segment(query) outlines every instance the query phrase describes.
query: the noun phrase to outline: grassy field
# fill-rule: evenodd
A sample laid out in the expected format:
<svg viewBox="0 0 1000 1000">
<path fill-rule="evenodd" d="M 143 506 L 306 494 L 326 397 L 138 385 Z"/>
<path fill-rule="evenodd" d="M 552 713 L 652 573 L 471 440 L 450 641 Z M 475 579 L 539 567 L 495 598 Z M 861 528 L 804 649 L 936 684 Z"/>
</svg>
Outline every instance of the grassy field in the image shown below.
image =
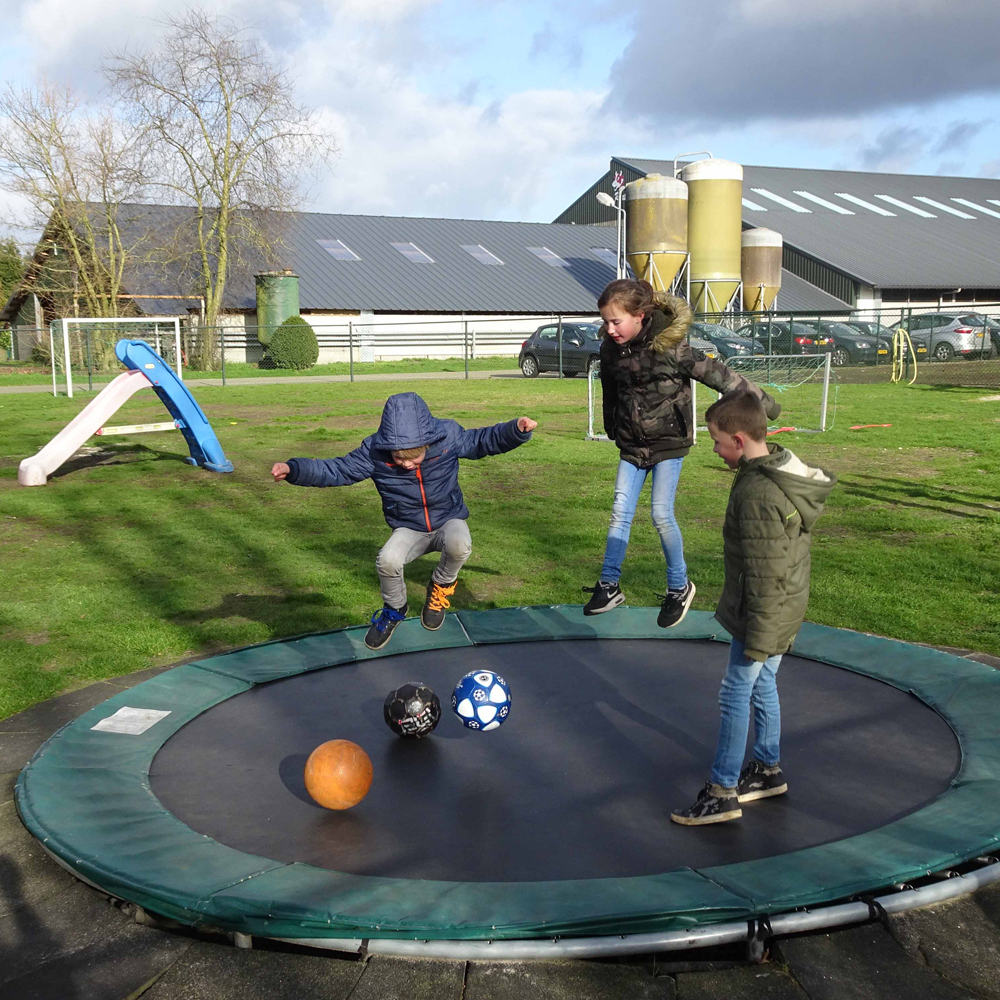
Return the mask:
<svg viewBox="0 0 1000 1000">
<path fill-rule="evenodd" d="M 0 396 L 0 560 L 0 718 L 76 685 L 249 643 L 365 621 L 380 604 L 373 562 L 387 532 L 372 484 L 321 492 L 274 484 L 267 473 L 272 463 L 294 455 L 331 456 L 345 452 L 374 430 L 386 395 L 409 387 L 398 382 L 196 388 L 196 393 L 237 471 L 223 477 L 185 465 L 183 440 L 177 433 L 91 441 L 92 452 L 75 458 L 42 489 L 17 486 L 17 463 L 40 448 L 80 409 L 88 397 Z M 815 533 L 811 620 L 880 634 L 1000 654 L 1000 401 L 983 401 L 984 389 L 851 385 L 839 389 L 834 427 L 825 434 L 782 433 L 775 440 L 836 473 L 841 480 Z M 453 606 L 467 608 L 582 601 L 581 585 L 593 585 L 601 559 L 618 452 L 607 443 L 585 441 L 586 381 L 502 380 L 413 382 L 435 411 L 473 427 L 526 414 L 541 422 L 533 442 L 511 454 L 463 465 L 462 484 L 472 513 L 473 557 L 461 576 Z M 722 586 L 721 523 L 732 475 L 711 452 L 706 435 L 686 461 L 677 502 L 698 609 L 712 609 Z M 637 517 L 622 583 L 631 605 L 652 605 L 664 582 L 664 563 L 646 506 Z M 812 423 L 816 390 L 787 393 L 781 424 Z M 132 399 L 114 419 L 123 424 L 164 420 L 164 411 L 154 397 Z M 433 562 L 423 558 L 409 569 L 411 608 L 419 607 Z M 893 426 L 851 430 L 851 424 L 885 424 Z"/>
</svg>

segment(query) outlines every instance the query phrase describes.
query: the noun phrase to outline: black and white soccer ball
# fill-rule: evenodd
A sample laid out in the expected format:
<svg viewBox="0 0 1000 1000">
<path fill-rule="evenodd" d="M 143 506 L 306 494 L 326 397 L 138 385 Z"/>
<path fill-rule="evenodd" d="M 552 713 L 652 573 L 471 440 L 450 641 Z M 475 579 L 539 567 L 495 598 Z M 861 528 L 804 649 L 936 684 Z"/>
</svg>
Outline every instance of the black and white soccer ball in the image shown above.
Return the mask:
<svg viewBox="0 0 1000 1000">
<path fill-rule="evenodd" d="M 467 728 L 482 731 L 488 731 L 498 728 L 509 716 L 511 705 L 511 695 L 509 686 L 502 677 L 489 671 L 482 670 L 468 673 L 456 685 L 452 698 L 452 708 Z"/>
<path fill-rule="evenodd" d="M 384 718 L 390 729 L 399 736 L 406 738 L 418 738 L 428 735 L 437 725 L 441 717 L 441 706 L 438 698 L 431 688 L 424 684 L 411 682 L 401 686 L 390 693 L 384 703 Z"/>
</svg>

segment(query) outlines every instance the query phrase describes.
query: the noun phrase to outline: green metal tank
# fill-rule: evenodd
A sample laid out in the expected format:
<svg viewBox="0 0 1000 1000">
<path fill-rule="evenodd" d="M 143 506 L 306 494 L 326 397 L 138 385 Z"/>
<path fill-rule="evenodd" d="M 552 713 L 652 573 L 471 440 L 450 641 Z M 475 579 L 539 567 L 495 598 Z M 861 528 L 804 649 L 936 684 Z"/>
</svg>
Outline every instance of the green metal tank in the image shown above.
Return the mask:
<svg viewBox="0 0 1000 1000">
<path fill-rule="evenodd" d="M 742 270 L 744 309 L 750 311 L 760 311 L 770 309 L 781 287 L 783 240 L 781 234 L 767 228 L 754 228 L 742 232 Z"/>
<path fill-rule="evenodd" d="M 257 320 L 257 337 L 261 344 L 268 345 L 275 328 L 290 316 L 299 315 L 299 276 L 290 270 L 261 272 L 255 276 Z"/>
<path fill-rule="evenodd" d="M 712 158 L 691 163 L 683 168 L 680 175 L 688 187 L 688 246 L 690 253 L 690 286 L 691 304 L 697 314 L 723 312 L 739 291 L 741 277 L 742 182 L 743 166 L 730 161 Z"/>
<path fill-rule="evenodd" d="M 657 292 L 668 290 L 686 258 L 688 231 L 688 188 L 683 181 L 653 173 L 628 184 L 625 188 L 626 216 L 626 258 L 636 278 L 648 281 Z"/>
</svg>

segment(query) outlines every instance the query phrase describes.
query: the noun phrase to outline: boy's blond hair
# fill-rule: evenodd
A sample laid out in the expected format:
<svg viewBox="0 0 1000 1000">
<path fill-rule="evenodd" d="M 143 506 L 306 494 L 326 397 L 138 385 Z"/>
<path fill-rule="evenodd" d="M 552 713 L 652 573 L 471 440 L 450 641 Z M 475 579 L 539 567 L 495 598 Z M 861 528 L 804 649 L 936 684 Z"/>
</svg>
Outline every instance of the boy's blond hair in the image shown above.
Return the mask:
<svg viewBox="0 0 1000 1000">
<path fill-rule="evenodd" d="M 745 390 L 733 390 L 723 395 L 706 410 L 705 419 L 720 431 L 731 436 L 738 432 L 744 433 L 754 442 L 762 442 L 766 440 L 767 432 L 767 415 L 759 398 L 754 394 Z"/>
<path fill-rule="evenodd" d="M 395 459 L 410 460 L 415 459 L 422 455 L 426 452 L 426 445 L 412 448 L 392 450 L 392 454 Z"/>
</svg>

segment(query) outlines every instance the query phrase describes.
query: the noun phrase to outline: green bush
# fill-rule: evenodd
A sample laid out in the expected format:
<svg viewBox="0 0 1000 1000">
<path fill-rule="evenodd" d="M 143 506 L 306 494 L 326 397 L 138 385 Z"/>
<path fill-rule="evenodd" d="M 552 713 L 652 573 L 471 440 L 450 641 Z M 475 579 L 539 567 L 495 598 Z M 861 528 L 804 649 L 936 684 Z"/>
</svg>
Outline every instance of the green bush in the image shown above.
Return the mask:
<svg viewBox="0 0 1000 1000">
<path fill-rule="evenodd" d="M 310 368 L 317 362 L 319 351 L 316 335 L 310 324 L 299 316 L 290 316 L 274 332 L 270 342 L 267 346 L 260 367 L 302 370 Z"/>
</svg>

